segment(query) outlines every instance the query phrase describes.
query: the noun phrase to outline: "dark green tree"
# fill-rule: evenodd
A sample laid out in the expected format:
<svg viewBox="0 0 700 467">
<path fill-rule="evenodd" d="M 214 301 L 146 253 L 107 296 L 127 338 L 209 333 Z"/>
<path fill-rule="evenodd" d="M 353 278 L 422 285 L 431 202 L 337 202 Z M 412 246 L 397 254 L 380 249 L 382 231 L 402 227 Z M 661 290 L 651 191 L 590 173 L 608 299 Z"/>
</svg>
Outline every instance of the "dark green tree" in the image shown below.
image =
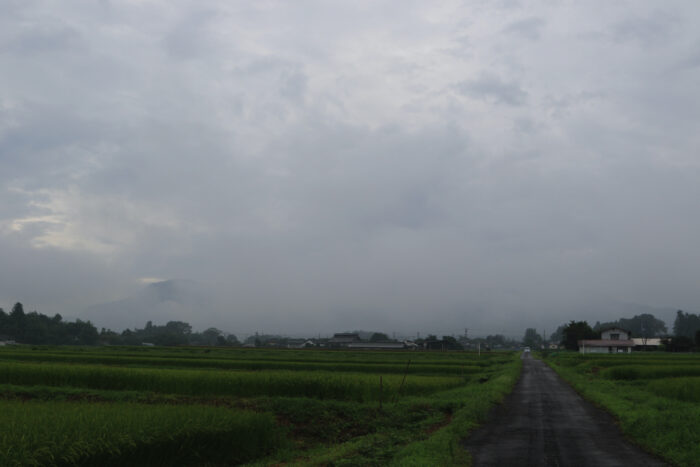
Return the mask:
<svg viewBox="0 0 700 467">
<path fill-rule="evenodd" d="M 25 330 L 26 326 L 25 319 L 25 314 L 23 309 L 23 305 L 18 301 L 13 307 L 9 315 L 9 321 L 7 327 L 8 334 L 15 340 L 19 342 L 25 342 Z"/>
<path fill-rule="evenodd" d="M 455 337 L 451 336 L 443 336 L 442 340 L 443 348 L 446 350 L 462 350 L 464 349 L 462 345 L 457 341 Z"/>
<path fill-rule="evenodd" d="M 631 332 L 633 337 L 650 338 L 667 334 L 667 329 L 666 325 L 663 321 L 656 318 L 651 314 L 646 313 L 644 314 L 636 315 L 632 318 L 627 319 L 623 318 L 618 321 L 620 327 Z"/>
<path fill-rule="evenodd" d="M 223 331 L 213 327 L 211 327 L 201 333 L 204 345 L 211 345 L 209 346 L 222 345 L 218 342 L 220 337 L 225 343 L 225 339 L 223 336 Z"/>
<path fill-rule="evenodd" d="M 82 345 L 96 345 L 99 340 L 99 334 L 96 328 L 88 321 L 82 321 L 78 319 L 75 322 L 67 323 L 67 332 L 68 338 L 73 344 Z"/>
<path fill-rule="evenodd" d="M 371 342 L 385 342 L 390 340 L 390 339 L 387 334 L 379 332 L 374 332 L 371 336 L 369 340 Z"/>
<path fill-rule="evenodd" d="M 553 343 L 559 344 L 560 343 L 564 340 L 564 334 L 563 332 L 566 327 L 566 324 L 561 324 L 549 337 L 549 341 Z"/>
<path fill-rule="evenodd" d="M 25 315 L 22 303 L 18 302 L 13 306 L 13 307 L 10 314 L 11 317 L 16 320 L 22 319 Z"/>
<path fill-rule="evenodd" d="M 8 314 L 1 308 L 0 309 L 0 338 L 8 337 L 10 336 L 6 336 L 7 328 L 8 327 L 10 318 Z"/>
<path fill-rule="evenodd" d="M 665 341 L 665 347 L 666 351 L 671 352 L 688 352 L 692 350 L 694 343 L 693 339 L 683 335 L 679 336 L 675 336 Z"/>
<path fill-rule="evenodd" d="M 673 332 L 676 337 L 684 336 L 694 340 L 695 333 L 700 329 L 700 316 L 695 314 L 688 313 L 678 310 L 674 323 Z"/>
<path fill-rule="evenodd" d="M 586 321 L 572 321 L 567 325 L 566 325 L 562 332 L 564 336 L 562 343 L 567 350 L 578 350 L 578 341 L 588 339 L 597 339 L 601 336 L 591 328 Z"/>
<path fill-rule="evenodd" d="M 532 328 L 527 328 L 524 335 L 522 343 L 525 346 L 531 347 L 533 349 L 540 348 L 543 341 L 542 336 L 537 333 L 536 329 Z"/>
</svg>

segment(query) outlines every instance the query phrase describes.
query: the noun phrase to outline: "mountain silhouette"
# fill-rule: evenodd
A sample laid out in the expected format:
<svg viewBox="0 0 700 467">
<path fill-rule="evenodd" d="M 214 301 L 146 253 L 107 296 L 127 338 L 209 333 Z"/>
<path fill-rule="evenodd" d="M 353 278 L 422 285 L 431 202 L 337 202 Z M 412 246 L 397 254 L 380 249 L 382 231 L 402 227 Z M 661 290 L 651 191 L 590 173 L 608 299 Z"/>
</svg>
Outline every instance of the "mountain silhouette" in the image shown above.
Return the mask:
<svg viewBox="0 0 700 467">
<path fill-rule="evenodd" d="M 120 332 L 125 329 L 141 328 L 145 326 L 146 322 L 151 321 L 155 324 L 164 324 L 169 321 L 185 321 L 192 324 L 201 321 L 206 316 L 213 312 L 212 299 L 203 285 L 191 280 L 181 279 L 171 279 L 149 284 L 132 296 L 119 300 L 90 306 L 81 313 L 81 319 L 89 320 L 99 329 L 103 327 L 115 331 Z"/>
</svg>

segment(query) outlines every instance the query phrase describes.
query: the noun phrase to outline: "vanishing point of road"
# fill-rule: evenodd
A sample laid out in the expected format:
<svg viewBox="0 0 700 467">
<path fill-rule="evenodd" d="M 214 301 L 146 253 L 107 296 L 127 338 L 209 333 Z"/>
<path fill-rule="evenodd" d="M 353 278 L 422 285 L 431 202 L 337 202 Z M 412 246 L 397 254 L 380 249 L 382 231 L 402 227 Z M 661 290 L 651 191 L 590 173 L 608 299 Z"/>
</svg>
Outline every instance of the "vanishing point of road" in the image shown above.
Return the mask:
<svg viewBox="0 0 700 467">
<path fill-rule="evenodd" d="M 475 466 L 521 467 L 538 466 L 591 466 L 602 467 L 625 466 L 662 466 L 666 464 L 642 451 L 624 438 L 611 416 L 584 400 L 550 368 L 541 361 L 531 357 L 529 353 L 524 353 L 522 374 L 512 394 L 507 397 L 502 405 L 495 409 L 489 422 L 474 432 L 464 443 L 471 455 Z"/>
</svg>

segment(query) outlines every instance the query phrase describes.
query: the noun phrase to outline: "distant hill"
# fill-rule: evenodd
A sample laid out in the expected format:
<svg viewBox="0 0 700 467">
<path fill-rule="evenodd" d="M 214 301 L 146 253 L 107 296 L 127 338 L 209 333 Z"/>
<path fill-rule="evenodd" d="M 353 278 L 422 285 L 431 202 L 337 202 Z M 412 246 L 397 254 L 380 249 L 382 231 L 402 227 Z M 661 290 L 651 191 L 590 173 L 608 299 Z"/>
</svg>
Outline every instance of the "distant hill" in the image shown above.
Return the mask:
<svg viewBox="0 0 700 467">
<path fill-rule="evenodd" d="M 189 280 L 174 279 L 149 284 L 134 296 L 111 302 L 93 305 L 85 309 L 79 318 L 89 320 L 99 329 L 103 327 L 119 332 L 127 328 L 143 328 L 148 320 L 156 324 L 164 324 L 168 321 L 185 321 L 194 325 L 202 321 L 206 327 L 203 319 L 211 315 L 213 311 L 212 298 L 207 292 L 204 286 L 194 281 Z"/>
</svg>

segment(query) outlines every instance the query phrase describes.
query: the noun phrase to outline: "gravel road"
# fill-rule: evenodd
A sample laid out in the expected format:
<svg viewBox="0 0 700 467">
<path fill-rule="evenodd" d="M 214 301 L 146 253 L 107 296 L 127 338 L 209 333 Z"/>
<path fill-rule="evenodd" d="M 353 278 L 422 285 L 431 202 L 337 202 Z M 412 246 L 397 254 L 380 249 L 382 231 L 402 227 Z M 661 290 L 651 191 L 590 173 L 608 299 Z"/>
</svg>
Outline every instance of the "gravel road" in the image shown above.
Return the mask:
<svg viewBox="0 0 700 467">
<path fill-rule="evenodd" d="M 666 464 L 648 455 L 624 439 L 612 417 L 584 400 L 551 369 L 541 361 L 531 357 L 529 353 L 524 353 L 522 375 L 512 394 L 507 397 L 503 405 L 495 409 L 489 422 L 475 432 L 464 443 L 473 458 L 475 466 L 523 467 L 528 466 L 662 466 Z"/>
</svg>

